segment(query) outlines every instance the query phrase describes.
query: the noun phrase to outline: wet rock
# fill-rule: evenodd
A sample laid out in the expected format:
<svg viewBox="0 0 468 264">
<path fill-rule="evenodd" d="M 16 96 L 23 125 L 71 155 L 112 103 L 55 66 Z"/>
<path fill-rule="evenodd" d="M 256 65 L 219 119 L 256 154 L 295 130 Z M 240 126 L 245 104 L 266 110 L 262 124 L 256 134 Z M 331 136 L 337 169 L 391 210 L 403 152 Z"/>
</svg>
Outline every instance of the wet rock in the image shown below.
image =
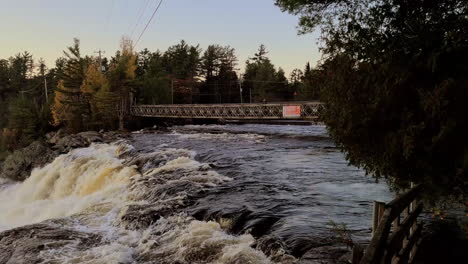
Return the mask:
<svg viewBox="0 0 468 264">
<path fill-rule="evenodd" d="M 92 131 L 86 131 L 88 132 L 83 132 L 76 134 L 70 135 L 66 135 L 57 139 L 54 138 L 50 143 L 54 142 L 52 148 L 56 149 L 63 153 L 69 152 L 71 149 L 86 147 L 93 143 L 97 143 L 104 142 L 103 135 L 98 132 Z"/>
<path fill-rule="evenodd" d="M 277 238 L 273 236 L 267 235 L 265 235 L 257 240 L 255 245 L 253 246 L 257 249 L 260 250 L 269 256 L 273 255 L 278 251 L 285 248 L 285 246 L 280 239 Z"/>
<path fill-rule="evenodd" d="M 6 178 L 17 181 L 22 181 L 28 178 L 34 168 L 39 168 L 51 162 L 59 155 L 70 151 L 76 148 L 88 147 L 91 143 L 110 143 L 129 136 L 128 134 L 113 132 L 106 132 L 102 133 L 93 131 L 84 132 L 71 135 L 66 134 L 62 129 L 56 132 L 50 132 L 45 137 L 45 141 L 35 141 L 26 147 L 15 151 L 6 158 L 4 162 L 0 164 L 0 178 Z"/>
<path fill-rule="evenodd" d="M 2 165 L 0 169 L 0 177 L 6 178 L 17 181 L 22 181 L 29 177 L 29 176 L 33 168 L 41 167 L 50 162 L 59 154 L 52 150 L 51 150 L 48 145 L 41 141 L 35 141 L 27 147 L 15 151 L 10 155 L 6 159 Z"/>
<path fill-rule="evenodd" d="M 66 153 L 73 149 L 78 148 L 87 147 L 93 143 L 110 143 L 116 141 L 120 139 L 127 138 L 129 135 L 125 133 L 113 132 L 114 131 L 107 132 L 103 132 L 89 131 L 83 132 L 76 134 L 68 135 L 63 132 L 59 130 L 57 133 L 49 135 L 47 141 L 51 146 L 52 148 L 57 150 L 62 153 Z"/>
<path fill-rule="evenodd" d="M 135 230 L 139 230 L 147 228 L 156 222 L 163 217 L 170 215 L 174 210 L 167 208 L 164 209 L 160 208 L 153 207 L 145 205 L 129 205 L 125 210 L 120 220 L 119 224 L 127 229 Z"/>
<path fill-rule="evenodd" d="M 286 245 L 278 238 L 274 236 L 269 235 L 265 235 L 257 240 L 253 247 L 261 251 L 267 255 L 273 262 L 278 263 L 296 263 L 297 259 L 292 256 L 285 251 Z"/>
<path fill-rule="evenodd" d="M 64 153 L 68 152 L 73 149 L 78 148 L 86 147 L 90 144 L 87 139 L 78 135 L 68 135 L 58 139 L 56 142 L 52 147 L 53 149 L 57 150 L 62 153 Z"/>
<path fill-rule="evenodd" d="M 131 191 L 129 198 L 136 203 L 127 207 L 120 217 L 120 225 L 130 229 L 142 229 L 146 228 L 157 221 L 161 218 L 175 213 L 179 213 L 195 203 L 198 196 L 206 190 L 211 188 L 227 180 L 228 179 L 210 170 L 210 167 L 206 164 L 199 163 L 189 158 L 191 154 L 190 152 L 170 149 L 164 151 L 142 155 L 132 152 L 127 153 L 127 159 L 126 166 L 137 166 L 142 175 L 132 179 L 129 187 Z M 145 201 L 144 205 L 140 201 Z"/>
<path fill-rule="evenodd" d="M 333 245 L 335 246 L 325 246 L 313 248 L 306 252 L 299 261 L 298 264 L 335 264 L 348 263 L 344 260 L 343 256 L 348 254 L 349 250 L 346 246 L 339 246 Z"/>
<path fill-rule="evenodd" d="M 11 264 L 34 263 L 45 262 L 40 253 L 44 251 L 50 251 L 55 250 L 69 246 L 72 246 L 78 249 L 83 248 L 90 248 L 98 244 L 100 237 L 95 234 L 81 232 L 55 227 L 45 224 L 37 224 L 10 230 L 0 233 L 0 263 Z"/>
<path fill-rule="evenodd" d="M 50 132 L 45 135 L 46 142 L 50 144 L 55 145 L 58 141 L 61 138 L 67 135 L 67 133 L 62 129 L 59 130 L 55 132 Z"/>
<path fill-rule="evenodd" d="M 78 136 L 86 140 L 87 143 L 90 144 L 96 142 L 103 142 L 103 134 L 95 131 L 89 131 L 85 132 L 82 132 L 77 134 L 76 136 Z"/>
</svg>

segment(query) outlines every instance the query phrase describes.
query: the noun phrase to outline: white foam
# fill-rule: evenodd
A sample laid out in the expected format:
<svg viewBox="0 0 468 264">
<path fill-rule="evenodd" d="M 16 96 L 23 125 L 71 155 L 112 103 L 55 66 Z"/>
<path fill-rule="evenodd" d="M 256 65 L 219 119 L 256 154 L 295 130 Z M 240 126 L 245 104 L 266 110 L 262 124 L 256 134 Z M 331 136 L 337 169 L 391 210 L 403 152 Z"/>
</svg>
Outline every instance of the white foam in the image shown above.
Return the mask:
<svg viewBox="0 0 468 264">
<path fill-rule="evenodd" d="M 196 153 L 181 149 L 166 149 L 147 155 L 161 158 L 165 157 L 169 160 L 158 168 L 148 170 L 144 175 L 140 175 L 134 166 L 125 166 L 119 155 L 133 148 L 121 143 L 116 145 L 100 144 L 72 151 L 57 158 L 51 163 L 40 169 L 35 169 L 25 182 L 12 184 L 0 191 L 0 231 L 53 218 L 66 218 L 61 221 L 65 228 L 87 233 L 98 234 L 102 239 L 98 241 L 98 245 L 90 248 L 80 246 L 79 241 L 72 241 L 65 246 L 55 249 L 45 250 L 39 253 L 45 263 L 133 263 L 140 262 L 140 258 L 152 261 L 171 263 L 179 261 L 186 263 L 202 262 L 207 263 L 270 263 L 269 259 L 261 252 L 253 249 L 254 238 L 248 234 L 237 236 L 227 234 L 219 223 L 198 221 L 183 214 L 175 215 L 160 219 L 145 230 L 129 230 L 119 225 L 119 221 L 127 206 L 138 204 L 152 206 L 149 202 L 139 199 L 155 187 L 188 182 L 207 188 L 232 180 L 212 170 L 209 165 L 198 162 L 193 159 Z M 170 195 L 164 194 L 152 203 L 167 205 L 183 202 L 188 194 L 184 191 Z M 156 179 L 154 185 L 136 184 L 143 179 L 149 180 Z M 132 200 L 136 193 L 141 194 L 138 200 Z M 128 188 L 133 182 L 132 189 Z"/>
<path fill-rule="evenodd" d="M 188 140 L 192 139 L 201 140 L 218 140 L 229 141 L 242 139 L 245 140 L 251 140 L 256 142 L 257 143 L 261 143 L 265 142 L 267 138 L 266 136 L 252 133 L 241 134 L 227 133 L 229 132 L 219 133 L 188 133 L 190 134 L 180 133 L 175 131 L 169 134 L 173 136 L 177 136 L 181 139 Z"/>
<path fill-rule="evenodd" d="M 141 254 L 162 262 L 167 261 L 186 263 L 195 263 L 210 260 L 208 263 L 270 263 L 270 261 L 262 252 L 255 250 L 251 247 L 255 240 L 251 235 L 247 234 L 239 236 L 228 235 L 217 222 L 207 222 L 192 220 L 178 216 L 180 218 L 161 219 L 154 227 L 154 231 L 158 231 L 159 236 L 155 237 L 148 233 L 145 240 L 149 242 L 140 245 L 139 249 Z"/>
<path fill-rule="evenodd" d="M 32 174 L 26 181 L 12 185 L 0 191 L 0 225 L 12 228 L 54 218 L 59 218 L 79 213 L 93 206 L 120 203 L 122 196 L 116 194 L 124 192 L 131 177 L 139 175 L 134 167 L 124 167 L 117 157 L 122 146 L 110 145 L 93 145 L 88 148 L 74 150 L 68 154 L 60 156 L 43 168 L 33 170 Z"/>
</svg>

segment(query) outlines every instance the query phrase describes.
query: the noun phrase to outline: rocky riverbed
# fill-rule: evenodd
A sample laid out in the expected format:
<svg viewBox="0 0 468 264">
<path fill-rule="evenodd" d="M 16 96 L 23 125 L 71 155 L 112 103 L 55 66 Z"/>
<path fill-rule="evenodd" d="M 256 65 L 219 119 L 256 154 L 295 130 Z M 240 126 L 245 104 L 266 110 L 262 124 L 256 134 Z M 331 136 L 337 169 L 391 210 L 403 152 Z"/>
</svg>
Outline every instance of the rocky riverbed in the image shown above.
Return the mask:
<svg viewBox="0 0 468 264">
<path fill-rule="evenodd" d="M 370 237 L 371 204 L 374 199 L 392 199 L 384 184 L 376 184 L 361 171 L 349 166 L 328 137 L 323 127 L 250 126 L 197 126 L 175 127 L 165 130 L 146 130 L 131 134 L 88 132 L 73 135 L 49 134 L 46 139 L 14 153 L 7 158 L 1 169 L 0 200 L 0 263 L 238 263 L 344 263 L 349 256 L 349 245 L 340 239 L 327 224 L 330 220 L 346 224 L 356 242 L 364 241 Z"/>
</svg>

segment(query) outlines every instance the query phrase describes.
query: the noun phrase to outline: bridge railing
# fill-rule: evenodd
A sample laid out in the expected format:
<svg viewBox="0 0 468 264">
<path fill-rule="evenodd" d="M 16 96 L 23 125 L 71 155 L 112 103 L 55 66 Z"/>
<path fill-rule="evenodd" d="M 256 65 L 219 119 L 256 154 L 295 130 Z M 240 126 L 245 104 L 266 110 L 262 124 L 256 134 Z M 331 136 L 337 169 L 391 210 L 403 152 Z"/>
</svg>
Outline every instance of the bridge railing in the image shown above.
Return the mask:
<svg viewBox="0 0 468 264">
<path fill-rule="evenodd" d="M 248 104 L 204 104 L 182 105 L 138 105 L 130 107 L 132 116 L 149 117 L 180 118 L 204 118 L 227 119 L 305 119 L 314 120 L 318 119 L 319 111 L 322 106 L 320 102 L 293 102 L 289 103 Z"/>
</svg>

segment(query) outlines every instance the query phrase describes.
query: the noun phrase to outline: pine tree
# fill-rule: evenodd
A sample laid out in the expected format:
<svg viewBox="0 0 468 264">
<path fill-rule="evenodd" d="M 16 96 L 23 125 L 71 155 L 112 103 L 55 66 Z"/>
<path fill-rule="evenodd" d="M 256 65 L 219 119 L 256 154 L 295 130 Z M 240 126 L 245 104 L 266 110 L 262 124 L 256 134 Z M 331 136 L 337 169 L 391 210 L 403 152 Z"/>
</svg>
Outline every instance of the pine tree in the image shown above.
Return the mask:
<svg viewBox="0 0 468 264">
<path fill-rule="evenodd" d="M 49 113 L 48 109 L 42 108 L 38 102 L 33 98 L 29 98 L 21 96 L 12 99 L 9 109 L 8 127 L 10 131 L 15 131 L 19 146 L 24 146 L 46 133 L 49 121 Z"/>
<path fill-rule="evenodd" d="M 263 101 L 270 101 L 276 99 L 277 95 L 276 93 L 278 76 L 274 65 L 273 65 L 268 57 L 266 57 L 267 52 L 266 47 L 262 44 L 259 48 L 258 52 L 251 58 L 246 62 L 246 68 L 244 76 L 245 82 L 244 81 L 245 87 L 244 91 L 249 92 L 252 96 L 254 101 L 260 102 Z"/>
<path fill-rule="evenodd" d="M 167 72 L 173 76 L 178 79 L 194 79 L 199 76 L 200 66 L 200 56 L 201 50 L 199 45 L 195 46 L 188 45 L 183 39 L 179 44 L 169 47 L 167 51 L 164 54 L 164 63 L 166 66 Z"/>
<path fill-rule="evenodd" d="M 80 50 L 80 43 L 78 39 L 74 39 L 74 45 L 68 48 L 68 52 L 64 51 L 66 60 L 61 78 L 55 91 L 55 95 L 54 102 L 51 109 L 53 118 L 53 123 L 55 126 L 64 125 L 69 130 L 74 132 L 82 130 L 84 126 L 83 119 L 87 109 L 87 105 L 81 91 L 81 86 L 85 77 L 86 61 L 81 57 Z"/>
</svg>

